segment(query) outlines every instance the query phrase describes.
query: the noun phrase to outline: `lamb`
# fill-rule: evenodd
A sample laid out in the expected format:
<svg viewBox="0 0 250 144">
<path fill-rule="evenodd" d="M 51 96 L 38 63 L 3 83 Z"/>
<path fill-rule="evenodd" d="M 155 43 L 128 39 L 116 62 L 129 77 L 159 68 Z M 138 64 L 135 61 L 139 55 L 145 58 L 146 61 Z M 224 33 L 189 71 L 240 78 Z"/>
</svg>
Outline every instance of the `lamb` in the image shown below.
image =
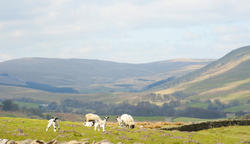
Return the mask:
<svg viewBox="0 0 250 144">
<path fill-rule="evenodd" d="M 106 124 L 106 123 L 109 118 L 110 117 L 104 117 L 104 120 L 97 120 L 94 125 L 94 130 L 96 131 L 97 128 L 99 132 L 100 129 L 98 128 L 103 128 L 103 132 L 105 132 Z"/>
<path fill-rule="evenodd" d="M 100 120 L 101 120 L 99 116 L 95 114 L 89 113 L 85 115 L 85 122 L 91 122 L 95 123 L 95 121 Z"/>
<path fill-rule="evenodd" d="M 125 126 L 131 128 L 132 130 L 135 126 L 134 120 L 132 116 L 127 114 L 124 114 L 120 116 L 117 116 L 117 120 L 120 127 L 121 127 Z"/>
<path fill-rule="evenodd" d="M 54 129 L 54 131 L 55 133 L 57 128 L 59 130 L 60 129 L 59 124 L 59 119 L 57 117 L 50 119 L 48 122 L 47 128 L 46 129 L 46 133 L 51 126 L 52 125 Z"/>
</svg>

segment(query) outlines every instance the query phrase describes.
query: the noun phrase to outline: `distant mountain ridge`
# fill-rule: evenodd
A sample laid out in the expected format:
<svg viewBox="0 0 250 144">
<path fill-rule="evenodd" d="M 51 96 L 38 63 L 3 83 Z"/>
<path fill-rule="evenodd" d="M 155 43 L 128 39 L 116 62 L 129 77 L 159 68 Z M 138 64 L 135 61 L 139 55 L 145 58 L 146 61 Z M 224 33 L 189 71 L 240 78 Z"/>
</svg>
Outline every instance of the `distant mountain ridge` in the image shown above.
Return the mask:
<svg viewBox="0 0 250 144">
<path fill-rule="evenodd" d="M 59 93 L 90 93 L 103 92 L 126 91 L 136 91 L 156 81 L 166 79 L 169 77 L 179 77 L 179 76 L 199 68 L 211 62 L 213 60 L 198 60 L 190 59 L 172 60 L 148 63 L 138 64 L 120 63 L 108 61 L 81 59 L 66 59 L 44 58 L 24 58 L 0 62 L 0 85 L 14 86 L 23 87 Z"/>
</svg>

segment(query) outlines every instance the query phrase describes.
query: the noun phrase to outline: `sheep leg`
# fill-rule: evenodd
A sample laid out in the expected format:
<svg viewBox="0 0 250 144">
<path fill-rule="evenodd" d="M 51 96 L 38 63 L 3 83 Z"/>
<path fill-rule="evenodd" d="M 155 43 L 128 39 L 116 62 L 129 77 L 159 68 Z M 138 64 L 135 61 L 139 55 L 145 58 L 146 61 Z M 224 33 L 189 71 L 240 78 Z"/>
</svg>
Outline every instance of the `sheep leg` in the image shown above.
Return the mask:
<svg viewBox="0 0 250 144">
<path fill-rule="evenodd" d="M 50 121 L 47 126 L 46 131 L 46 133 L 51 126 L 52 124 Z"/>
<path fill-rule="evenodd" d="M 60 128 L 59 123 L 57 120 L 55 123 L 55 127 L 56 125 L 58 132 Z"/>
<path fill-rule="evenodd" d="M 52 123 L 54 130 L 55 133 L 56 131 L 56 123 L 54 122 Z"/>
<path fill-rule="evenodd" d="M 105 132 L 105 126 L 103 126 L 103 132 Z"/>
<path fill-rule="evenodd" d="M 96 123 L 94 126 L 94 130 L 96 131 L 97 127 Z"/>
</svg>

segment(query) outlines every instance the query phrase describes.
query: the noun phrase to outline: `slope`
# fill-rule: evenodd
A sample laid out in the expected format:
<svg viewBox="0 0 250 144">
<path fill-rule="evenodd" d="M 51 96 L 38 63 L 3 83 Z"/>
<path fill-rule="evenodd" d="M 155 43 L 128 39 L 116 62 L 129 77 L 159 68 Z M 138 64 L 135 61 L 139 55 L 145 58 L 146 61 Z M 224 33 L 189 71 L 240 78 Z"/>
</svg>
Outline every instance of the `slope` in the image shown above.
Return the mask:
<svg viewBox="0 0 250 144">
<path fill-rule="evenodd" d="M 250 96 L 250 46 L 247 46 L 234 50 L 220 59 L 200 69 L 190 73 L 170 82 L 164 83 L 157 87 L 155 87 L 156 91 L 155 93 L 161 95 L 165 95 L 165 97 L 173 97 L 173 98 L 186 101 L 191 100 L 200 100 L 202 101 L 213 100 L 211 101 L 218 100 L 224 103 L 229 103 L 233 101 L 237 101 L 243 104 L 247 105 L 250 110 L 249 104 Z"/>
</svg>

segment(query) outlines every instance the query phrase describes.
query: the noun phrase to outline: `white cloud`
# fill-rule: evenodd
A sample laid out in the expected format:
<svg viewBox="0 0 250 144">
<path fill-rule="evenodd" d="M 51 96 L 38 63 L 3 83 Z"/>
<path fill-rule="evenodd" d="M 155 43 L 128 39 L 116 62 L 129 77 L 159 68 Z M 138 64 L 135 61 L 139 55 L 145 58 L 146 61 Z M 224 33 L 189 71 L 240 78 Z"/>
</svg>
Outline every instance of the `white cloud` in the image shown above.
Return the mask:
<svg viewBox="0 0 250 144">
<path fill-rule="evenodd" d="M 25 31 L 21 30 L 17 30 L 15 31 L 10 33 L 10 36 L 14 38 L 18 38 L 24 36 L 25 35 Z"/>
<path fill-rule="evenodd" d="M 0 22 L 0 32 L 1 30 L 2 28 L 3 30 L 4 24 Z"/>
<path fill-rule="evenodd" d="M 15 58 L 13 56 L 6 54 L 0 54 L 0 62 L 12 59 Z"/>
<path fill-rule="evenodd" d="M 250 13 L 250 5 L 248 0 L 211 0 L 207 1 L 201 0 L 117 0 L 100 1 L 96 0 L 87 1 L 83 0 L 63 0 L 35 1 L 25 0 L 21 2 L 17 0 L 17 5 L 13 5 L 11 2 L 5 1 L 0 2 L 0 8 L 4 8 L 6 13 L 0 15 L 0 51 L 17 57 L 26 56 L 33 56 L 93 58 L 110 59 L 114 60 L 143 62 L 148 60 L 165 59 L 177 57 L 212 57 L 210 51 L 213 47 L 214 53 L 218 50 L 217 58 L 223 53 L 235 46 L 239 47 L 250 43 L 249 37 Z"/>
<path fill-rule="evenodd" d="M 78 48 L 63 48 L 59 53 L 58 51 L 59 55 L 58 56 L 62 58 L 85 58 L 83 57 L 88 58 L 88 55 L 92 52 L 93 48 L 92 49 L 91 45 L 85 45 L 84 47 Z"/>
</svg>

